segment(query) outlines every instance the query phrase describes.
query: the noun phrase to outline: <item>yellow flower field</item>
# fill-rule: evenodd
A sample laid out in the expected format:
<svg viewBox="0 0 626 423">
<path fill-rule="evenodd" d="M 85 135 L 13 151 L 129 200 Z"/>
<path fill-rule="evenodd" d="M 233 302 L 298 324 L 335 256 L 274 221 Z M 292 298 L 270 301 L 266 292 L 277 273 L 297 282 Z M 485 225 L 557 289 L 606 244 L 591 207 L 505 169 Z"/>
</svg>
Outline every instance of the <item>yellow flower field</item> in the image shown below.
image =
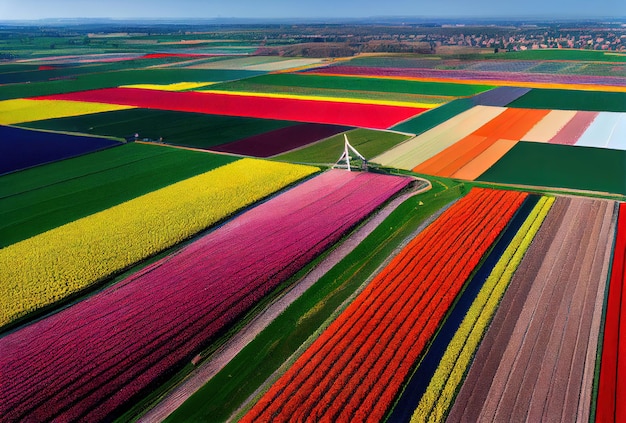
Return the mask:
<svg viewBox="0 0 626 423">
<path fill-rule="evenodd" d="M 0 272 L 3 276 L 0 286 L 0 327 L 28 313 L 60 300 L 87 287 L 91 284 L 177 243 L 212 225 L 236 211 L 300 179 L 320 170 L 314 167 L 250 159 L 243 159 L 185 180 L 17 243 L 0 250 Z"/>
<path fill-rule="evenodd" d="M 453 401 L 459 386 L 485 332 L 516 270 L 555 200 L 553 197 L 542 197 L 532 211 L 504 252 L 485 282 L 471 306 L 445 352 L 420 402 L 411 419 L 411 423 L 424 422 L 439 422 L 444 420 L 449 408 Z"/>
<path fill-rule="evenodd" d="M 235 91 L 231 91 L 207 89 L 208 90 L 199 90 L 199 92 L 237 96 L 255 97 L 289 99 L 304 100 L 323 101 L 343 103 L 352 103 L 380 105 L 432 109 L 441 105 L 442 103 L 411 102 L 405 101 L 382 100 L 355 98 L 347 98 L 326 96 L 298 94 L 273 93 L 267 92 Z"/>
<path fill-rule="evenodd" d="M 48 119 L 75 116 L 111 111 L 135 108 L 132 106 L 127 106 L 75 101 L 57 100 L 12 99 L 8 100 L 0 101 L 0 124 L 7 125 Z"/>
<path fill-rule="evenodd" d="M 211 85 L 215 84 L 211 82 L 178 82 L 180 83 L 164 84 L 143 84 L 123 85 L 119 88 L 133 88 L 154 90 L 163 91 L 182 91 L 194 89 Z"/>
</svg>

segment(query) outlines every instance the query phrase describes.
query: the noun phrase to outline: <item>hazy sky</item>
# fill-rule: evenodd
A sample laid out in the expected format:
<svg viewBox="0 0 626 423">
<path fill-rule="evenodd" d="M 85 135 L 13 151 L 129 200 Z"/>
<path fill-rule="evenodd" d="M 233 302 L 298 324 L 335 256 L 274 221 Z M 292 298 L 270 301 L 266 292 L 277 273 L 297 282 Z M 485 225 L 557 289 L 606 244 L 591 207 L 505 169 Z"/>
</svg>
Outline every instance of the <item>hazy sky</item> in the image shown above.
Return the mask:
<svg viewBox="0 0 626 423">
<path fill-rule="evenodd" d="M 0 0 L 0 19 L 33 19 L 67 17 L 156 18 L 164 17 L 175 18 L 203 18 L 226 17 L 246 18 L 331 17 L 365 17 L 376 16 L 475 17 L 563 17 L 626 16 L 626 0 L 526 0 L 520 1 L 498 0 L 343 0 L 219 0 L 46 0 Z"/>
</svg>

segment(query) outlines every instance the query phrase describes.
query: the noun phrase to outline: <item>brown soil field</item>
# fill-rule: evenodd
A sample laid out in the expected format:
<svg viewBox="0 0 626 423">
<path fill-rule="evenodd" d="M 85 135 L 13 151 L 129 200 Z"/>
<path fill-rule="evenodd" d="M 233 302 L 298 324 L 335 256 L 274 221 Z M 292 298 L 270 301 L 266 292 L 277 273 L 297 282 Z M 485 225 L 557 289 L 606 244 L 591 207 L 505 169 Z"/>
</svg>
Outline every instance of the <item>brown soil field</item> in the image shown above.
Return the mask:
<svg viewBox="0 0 626 423">
<path fill-rule="evenodd" d="M 611 250 L 610 238 L 614 230 L 613 226 L 614 203 L 609 201 L 559 197 L 519 267 L 483 341 L 448 417 L 448 421 L 557 421 L 570 422 L 588 419 L 599 328 Z"/>
</svg>

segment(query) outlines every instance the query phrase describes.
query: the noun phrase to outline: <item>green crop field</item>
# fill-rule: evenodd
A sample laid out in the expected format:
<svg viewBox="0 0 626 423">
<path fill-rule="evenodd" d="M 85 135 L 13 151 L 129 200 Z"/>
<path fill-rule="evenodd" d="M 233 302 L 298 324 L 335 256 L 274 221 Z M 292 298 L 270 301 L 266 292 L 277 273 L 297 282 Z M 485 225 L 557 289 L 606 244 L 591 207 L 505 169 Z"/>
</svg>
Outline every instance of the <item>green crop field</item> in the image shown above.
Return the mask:
<svg viewBox="0 0 626 423">
<path fill-rule="evenodd" d="M 468 99 L 458 99 L 449 103 L 427 111 L 417 116 L 399 124 L 391 128 L 391 129 L 402 132 L 411 133 L 418 135 L 469 109 L 473 107 L 474 103 Z"/>
<path fill-rule="evenodd" d="M 484 55 L 484 59 L 502 59 L 525 60 L 558 60 L 581 61 L 616 62 L 626 62 L 626 54 L 618 54 L 609 52 L 589 50 L 567 49 L 540 49 L 534 50 L 504 52 Z"/>
<path fill-rule="evenodd" d="M 344 145 L 344 134 L 339 134 L 327 139 L 297 150 L 274 157 L 278 160 L 299 163 L 307 163 L 330 164 L 336 162 L 343 151 Z M 361 128 L 346 132 L 350 143 L 366 158 L 371 158 L 376 156 L 409 138 L 409 136 L 392 132 L 380 131 Z"/>
<path fill-rule="evenodd" d="M 477 179 L 479 181 L 537 186 L 557 187 L 604 192 L 626 195 L 626 151 L 530 142 L 519 142 L 500 160 Z"/>
<path fill-rule="evenodd" d="M 133 198 L 236 160 L 232 157 L 165 147 L 135 144 L 127 144 L 119 147 L 29 169 L 0 177 L 0 248 L 33 236 L 53 228 L 124 202 Z"/>
<path fill-rule="evenodd" d="M 59 131 L 65 131 L 125 138 L 138 132 L 140 139 L 147 138 L 157 141 L 160 137 L 167 143 L 202 148 L 207 148 L 277 129 L 298 124 L 296 122 L 190 113 L 149 109 L 131 109 L 125 110 L 31 122 L 19 125 L 26 127 Z"/>
<path fill-rule="evenodd" d="M 278 87 L 295 87 L 299 90 L 306 89 L 321 89 L 359 91 L 374 91 L 390 93 L 403 93 L 425 95 L 460 97 L 474 95 L 492 88 L 492 86 L 471 84 L 430 82 L 394 79 L 360 77 L 301 74 L 285 74 L 272 74 L 259 76 L 242 81 L 218 85 L 214 89 L 240 91 L 252 91 L 271 92 Z"/>
<path fill-rule="evenodd" d="M 531 91 L 509 104 L 508 107 L 547 109 L 576 110 L 626 112 L 626 93 L 620 92 L 584 91 L 549 89 L 532 89 Z"/>
</svg>

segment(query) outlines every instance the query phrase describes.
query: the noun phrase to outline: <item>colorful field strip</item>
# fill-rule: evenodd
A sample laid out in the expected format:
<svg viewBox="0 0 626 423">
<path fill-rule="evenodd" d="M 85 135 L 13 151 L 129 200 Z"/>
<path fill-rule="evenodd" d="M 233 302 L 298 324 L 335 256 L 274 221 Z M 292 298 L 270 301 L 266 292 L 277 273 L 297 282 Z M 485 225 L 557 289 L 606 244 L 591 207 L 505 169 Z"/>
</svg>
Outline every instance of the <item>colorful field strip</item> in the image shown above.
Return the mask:
<svg viewBox="0 0 626 423">
<path fill-rule="evenodd" d="M 372 161 L 386 166 L 400 168 L 409 170 L 440 153 L 461 139 L 471 134 L 505 111 L 505 108 L 481 106 L 476 106 L 449 119 L 435 127 L 408 141 L 376 157 Z"/>
<path fill-rule="evenodd" d="M 194 69 L 241 69 L 272 72 L 316 65 L 322 63 L 324 59 L 298 58 L 289 58 L 277 56 L 248 56 L 231 58 L 225 60 L 213 61 L 189 65 L 185 68 Z"/>
<path fill-rule="evenodd" d="M 36 131 L 0 125 L 0 175 L 47 163 L 74 157 L 112 147 L 121 146 L 120 142 L 110 139 L 95 137 L 70 135 L 57 133 Z"/>
<path fill-rule="evenodd" d="M 130 109 L 134 106 L 110 104 L 94 102 L 48 100 L 15 99 L 17 100 L 10 100 L 0 101 L 0 125 L 7 125 L 40 120 L 97 113 L 118 110 Z"/>
<path fill-rule="evenodd" d="M 626 337 L 626 301 L 624 292 L 626 285 L 626 203 L 621 203 L 619 207 L 619 217 L 617 225 L 617 234 L 614 249 L 605 321 L 603 332 L 603 338 L 601 364 L 598 385 L 598 392 L 595 422 L 617 422 L 626 420 L 626 403 L 623 399 L 626 394 Z"/>
<path fill-rule="evenodd" d="M 576 142 L 575 145 L 580 146 L 584 146 L 600 148 L 613 148 L 626 150 L 626 113 L 606 112 L 600 112 L 587 129 Z"/>
<path fill-rule="evenodd" d="M 427 109 L 434 108 L 445 102 L 445 100 L 423 101 L 409 101 L 387 100 L 364 98 L 360 96 L 350 96 L 342 97 L 338 96 L 320 95 L 282 93 L 272 92 L 268 90 L 263 92 L 243 91 L 229 91 L 211 88 L 204 90 L 196 90 L 199 92 L 222 95 L 227 95 L 252 97 L 299 100 L 322 101 L 328 102 L 365 104 L 391 106 L 405 107 L 421 109 Z"/>
<path fill-rule="evenodd" d="M 430 382 L 440 361 L 449 347 L 454 336 L 488 277 L 524 223 L 528 218 L 540 199 L 538 195 L 529 195 L 524 202 L 485 258 L 479 268 L 471 277 L 440 328 L 429 345 L 427 350 L 411 373 L 390 413 L 387 417 L 387 421 L 409 421 L 413 413 Z"/>
<path fill-rule="evenodd" d="M 548 142 L 553 144 L 574 145 L 579 137 L 584 133 L 597 116 L 599 112 L 578 111 L 569 122 L 566 123 L 561 130 L 556 133 Z"/>
<path fill-rule="evenodd" d="M 589 419 L 597 349 L 605 291 L 611 256 L 611 240 L 614 235 L 614 202 L 581 198 L 558 198 L 514 275 L 480 347 L 448 417 L 452 421 L 583 421 Z"/>
<path fill-rule="evenodd" d="M 184 91 L 196 89 L 214 84 L 215 83 L 197 82 L 177 82 L 179 83 L 163 84 L 142 84 L 124 85 L 119 88 L 126 88 L 149 89 L 161 91 Z"/>
<path fill-rule="evenodd" d="M 225 152 L 241 155 L 259 157 L 268 157 L 283 153 L 332 136 L 349 130 L 351 128 L 345 126 L 304 123 L 275 130 L 211 148 L 212 151 Z"/>
<path fill-rule="evenodd" d="M 447 177 L 466 177 L 474 179 L 488 169 L 513 147 L 518 140 L 550 111 L 545 110 L 529 109 L 515 109 L 509 108 L 467 136 L 459 140 L 438 154 L 424 161 L 414 168 L 414 172 Z M 470 164 L 471 169 L 463 169 Z"/>
<path fill-rule="evenodd" d="M 169 92 L 123 88 L 114 88 L 57 95 L 42 98 L 118 104 L 147 108 L 236 116 L 289 120 L 294 121 L 365 127 L 379 129 L 385 129 L 422 112 L 425 109 L 393 106 L 287 99 L 190 92 Z"/>
<path fill-rule="evenodd" d="M 12 84 L 0 85 L 0 100 L 15 99 L 21 98 L 52 95 L 83 91 L 117 87 L 124 85 L 145 84 L 155 84 L 162 85 L 183 82 L 202 82 L 207 83 L 228 81 L 255 76 L 264 73 L 255 71 L 239 70 L 227 70 L 213 69 L 207 70 L 185 69 L 163 69 L 152 68 L 148 69 L 126 69 L 113 71 L 97 72 L 79 75 L 74 78 L 18 84 Z M 154 59 L 170 61 L 170 59 Z"/>
<path fill-rule="evenodd" d="M 150 192 L 237 160 L 235 157 L 156 146 L 128 143 L 117 147 L 25 170 L 0 177 L 0 248 L 4 247 L 81 218 L 119 204 Z"/>
<path fill-rule="evenodd" d="M 519 142 L 496 163 L 476 179 L 482 181 L 529 186 L 561 188 L 626 195 L 626 151 L 553 144 L 529 142 Z"/>
<path fill-rule="evenodd" d="M 623 78 L 585 75 L 562 75 L 544 74 L 479 71 L 472 71 L 467 69 L 457 70 L 450 70 L 414 68 L 362 67 L 342 65 L 315 69 L 308 74 L 335 76 L 349 76 L 366 78 L 395 79 L 414 81 L 448 83 L 452 82 L 468 84 L 475 84 L 518 87 L 525 88 L 572 90 L 586 90 L 590 93 L 601 91 L 608 93 L 622 94 L 626 93 L 626 83 Z M 559 108 L 552 106 L 543 106 L 540 108 Z"/>
<path fill-rule="evenodd" d="M 576 114 L 576 111 L 562 110 L 552 110 L 527 133 L 521 139 L 525 141 L 548 142 L 560 132 Z"/>
<path fill-rule="evenodd" d="M 79 420 L 94 421 L 114 419 L 149 388 L 164 380 L 214 341 L 216 336 L 258 303 L 261 299 L 338 239 L 388 198 L 409 184 L 412 179 L 369 173 L 360 173 L 332 170 L 309 180 L 249 211 L 186 247 L 175 255 L 164 258 L 135 275 L 67 309 L 0 339 L 0 368 L 6 383 L 0 384 L 0 413 L 8 420 Z"/>
<path fill-rule="evenodd" d="M 392 127 L 392 130 L 419 135 L 426 131 L 471 108 L 475 105 L 471 99 L 461 98 L 450 102 L 434 109 L 431 109 L 415 117 Z"/>
<path fill-rule="evenodd" d="M 448 83 L 434 83 L 417 81 L 381 78 L 381 79 L 346 76 L 339 76 L 317 75 L 309 72 L 307 73 L 287 73 L 263 75 L 235 82 L 221 84 L 219 88 L 234 91 L 273 92 L 282 87 L 290 87 L 294 91 L 306 92 L 307 89 L 337 90 L 357 92 L 382 92 L 396 94 L 415 94 L 431 96 L 462 97 L 468 97 L 493 88 L 492 84 L 482 86 L 460 82 Z"/>
<path fill-rule="evenodd" d="M 543 197 L 537 204 L 512 240 L 507 240 L 508 245 L 490 273 L 453 337 L 440 362 L 413 415 L 411 421 L 415 422 L 432 421 L 430 422 L 443 421 L 446 416 L 466 372 L 469 367 L 481 341 L 516 270 L 553 204 L 554 198 Z"/>
<path fill-rule="evenodd" d="M 498 106 L 503 107 L 530 91 L 530 88 L 508 87 L 499 87 L 476 95 L 471 98 L 475 105 Z"/>
<path fill-rule="evenodd" d="M 82 290 L 94 283 L 139 261 L 155 254 L 191 236 L 248 205 L 318 170 L 312 167 L 243 159 L 198 176 L 193 177 L 43 233 L 0 250 L 0 274 L 4 275 L 0 288 L 0 326 Z"/>
<path fill-rule="evenodd" d="M 367 286 L 341 314 L 312 344 L 256 404 L 241 421 L 246 422 L 270 420 L 275 421 L 292 421 L 302 419 L 329 421 L 380 421 L 392 403 L 405 378 L 433 334 L 469 275 L 525 198 L 525 194 L 501 191 L 475 189 L 449 209 L 404 248 Z"/>
</svg>

